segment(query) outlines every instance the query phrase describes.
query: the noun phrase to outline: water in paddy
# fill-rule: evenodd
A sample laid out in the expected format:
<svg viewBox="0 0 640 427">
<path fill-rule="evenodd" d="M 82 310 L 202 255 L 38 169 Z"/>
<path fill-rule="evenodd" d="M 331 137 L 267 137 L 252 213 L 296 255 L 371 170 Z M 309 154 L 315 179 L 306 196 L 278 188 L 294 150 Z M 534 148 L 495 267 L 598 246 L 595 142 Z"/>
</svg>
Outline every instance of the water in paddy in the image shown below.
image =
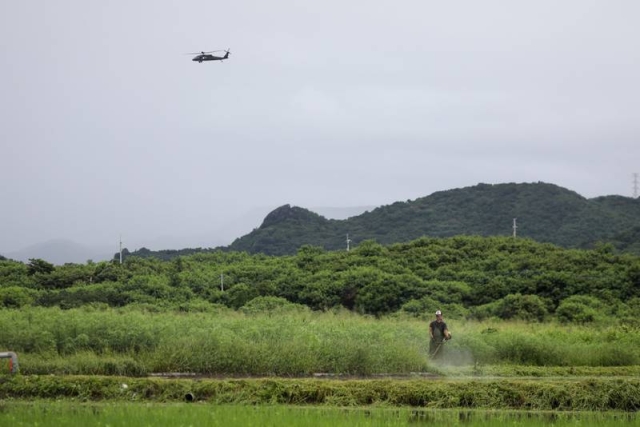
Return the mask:
<svg viewBox="0 0 640 427">
<path fill-rule="evenodd" d="M 361 427 L 378 426 L 412 426 L 517 427 L 542 426 L 565 427 L 583 427 L 592 426 L 605 427 L 640 426 L 640 418 L 634 413 L 578 413 L 528 412 L 434 410 L 405 408 L 341 408 L 319 407 L 214 405 L 203 403 L 162 404 L 158 403 L 115 403 L 35 402 L 6 402 L 0 402 L 0 426 L 36 426 L 40 427 L 55 426 L 107 426 L 111 427 L 160 426 L 174 427 L 189 426 L 272 426 L 276 427 L 299 426 Z"/>
</svg>

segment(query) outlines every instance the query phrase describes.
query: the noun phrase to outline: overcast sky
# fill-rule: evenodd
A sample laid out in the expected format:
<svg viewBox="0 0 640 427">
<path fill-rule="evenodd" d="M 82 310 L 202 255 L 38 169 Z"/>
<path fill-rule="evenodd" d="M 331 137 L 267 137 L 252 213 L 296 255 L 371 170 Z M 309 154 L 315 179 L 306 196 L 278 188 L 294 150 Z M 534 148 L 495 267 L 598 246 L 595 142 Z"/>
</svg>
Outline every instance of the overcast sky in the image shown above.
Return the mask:
<svg viewBox="0 0 640 427">
<path fill-rule="evenodd" d="M 563 186 L 587 197 L 614 194 L 633 196 L 633 172 L 639 172 L 640 130 L 640 4 L 637 0 L 435 1 L 324 0 L 320 1 L 188 1 L 6 0 L 0 10 L 0 254 L 55 238 L 66 238 L 83 244 L 115 246 L 120 233 L 131 249 L 152 244 L 159 236 L 190 236 L 209 233 L 256 208 L 267 209 L 287 203 L 303 207 L 380 205 L 426 196 L 436 191 L 487 183 L 543 181 Z M 183 53 L 231 48 L 229 61 L 197 64 Z"/>
</svg>

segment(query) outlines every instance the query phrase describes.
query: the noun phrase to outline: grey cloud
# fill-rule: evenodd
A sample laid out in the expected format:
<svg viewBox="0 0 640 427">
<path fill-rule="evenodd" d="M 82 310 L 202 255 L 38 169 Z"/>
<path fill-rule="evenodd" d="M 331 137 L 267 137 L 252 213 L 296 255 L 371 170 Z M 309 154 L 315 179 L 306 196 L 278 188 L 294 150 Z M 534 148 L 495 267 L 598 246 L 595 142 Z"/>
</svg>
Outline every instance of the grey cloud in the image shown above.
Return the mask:
<svg viewBox="0 0 640 427">
<path fill-rule="evenodd" d="M 153 244 L 162 236 L 172 236 L 171 244 L 213 242 L 220 229 L 257 208 L 289 203 L 304 206 L 372 206 L 424 196 L 439 190 L 485 182 L 544 181 L 562 185 L 588 197 L 609 194 L 631 195 L 631 174 L 637 171 L 640 99 L 640 53 L 637 48 L 639 3 L 632 0 L 507 2 L 497 0 L 448 2 L 425 1 L 311 2 L 286 1 L 260 2 L 161 1 L 109 2 L 66 0 L 55 2 L 8 2 L 0 19 L 0 179 L 9 185 L 0 186 L 0 254 L 50 239 L 65 238 L 89 245 L 112 245 L 121 232 L 132 248 Z M 185 52 L 231 48 L 231 59 L 224 63 L 196 64 Z"/>
</svg>

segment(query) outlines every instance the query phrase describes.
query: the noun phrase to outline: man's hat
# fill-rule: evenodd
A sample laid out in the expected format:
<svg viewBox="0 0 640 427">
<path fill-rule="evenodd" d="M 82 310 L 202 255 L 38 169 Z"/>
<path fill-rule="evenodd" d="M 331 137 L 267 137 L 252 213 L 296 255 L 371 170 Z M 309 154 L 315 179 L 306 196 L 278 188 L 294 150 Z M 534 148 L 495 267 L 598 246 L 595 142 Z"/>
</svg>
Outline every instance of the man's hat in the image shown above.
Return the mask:
<svg viewBox="0 0 640 427">
<path fill-rule="evenodd" d="M 437 310 L 435 314 L 436 315 L 442 315 L 442 312 L 439 310 Z"/>
</svg>

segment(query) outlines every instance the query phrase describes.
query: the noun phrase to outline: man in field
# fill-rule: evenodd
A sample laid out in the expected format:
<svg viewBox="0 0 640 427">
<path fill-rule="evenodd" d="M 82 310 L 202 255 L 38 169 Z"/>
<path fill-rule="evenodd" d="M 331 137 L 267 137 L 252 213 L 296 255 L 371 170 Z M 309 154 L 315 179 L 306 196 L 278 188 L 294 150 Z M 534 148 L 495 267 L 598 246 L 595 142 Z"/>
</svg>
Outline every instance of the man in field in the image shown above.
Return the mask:
<svg viewBox="0 0 640 427">
<path fill-rule="evenodd" d="M 438 358 L 442 353 L 442 344 L 446 341 L 452 338 L 446 324 L 443 320 L 441 311 L 437 310 L 435 314 L 437 318 L 429 324 L 430 343 L 429 350 L 429 354 L 432 359 Z"/>
</svg>

